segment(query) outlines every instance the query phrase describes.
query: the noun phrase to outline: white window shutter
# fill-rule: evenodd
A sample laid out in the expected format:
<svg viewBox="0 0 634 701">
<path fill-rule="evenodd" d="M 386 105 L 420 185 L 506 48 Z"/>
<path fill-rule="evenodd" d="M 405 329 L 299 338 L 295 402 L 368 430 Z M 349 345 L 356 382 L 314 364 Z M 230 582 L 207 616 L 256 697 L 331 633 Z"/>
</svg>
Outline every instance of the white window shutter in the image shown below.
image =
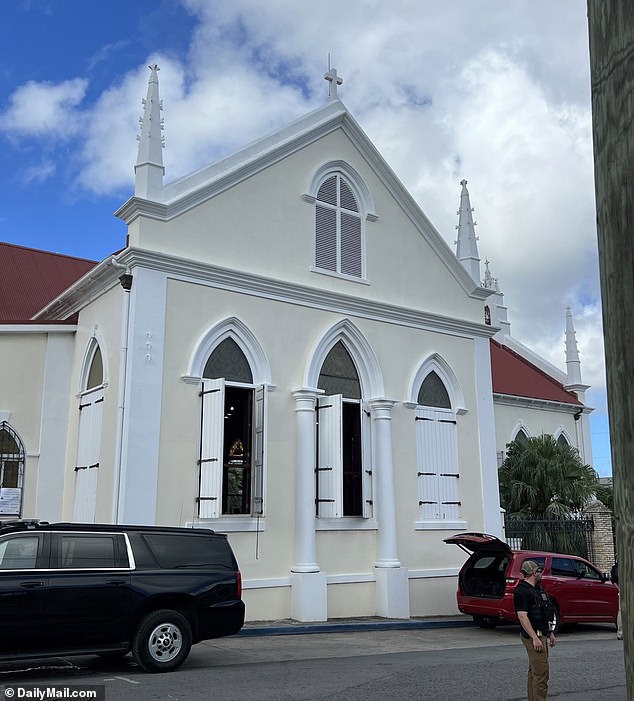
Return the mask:
<svg viewBox="0 0 634 701">
<path fill-rule="evenodd" d="M 319 268 L 333 271 L 337 271 L 337 214 L 336 210 L 317 204 L 316 209 L 315 255 L 315 265 Z"/>
<path fill-rule="evenodd" d="M 436 410 L 417 408 L 415 417 L 416 423 L 417 455 L 420 518 L 424 520 L 433 519 L 456 519 L 460 517 L 459 474 L 457 455 L 457 441 L 455 417 L 453 411 Z"/>
<path fill-rule="evenodd" d="M 438 468 L 436 459 L 435 438 L 435 429 L 434 411 L 417 408 L 415 413 L 416 431 L 417 457 L 419 505 L 420 518 L 424 520 L 440 518 L 440 499 L 438 487 Z"/>
<path fill-rule="evenodd" d="M 255 394 L 254 431 L 253 470 L 254 468 L 252 499 L 252 514 L 258 516 L 264 515 L 264 468 L 266 405 L 267 392 L 265 386 L 262 385 L 256 388 Z"/>
<path fill-rule="evenodd" d="M 201 422 L 201 435 L 199 497 L 199 503 L 198 514 L 200 518 L 216 518 L 221 515 L 222 503 L 222 488 L 223 458 L 225 386 L 224 379 L 209 379 L 202 382 Z"/>
<path fill-rule="evenodd" d="M 75 470 L 76 477 L 75 488 L 75 497 L 73 511 L 73 521 L 91 523 L 95 520 L 99 465 L 104 393 L 102 388 L 84 395 L 80 398 L 80 411 L 77 454 Z"/>
<path fill-rule="evenodd" d="M 459 519 L 461 514 L 459 494 L 459 474 L 457 454 L 457 437 L 455 415 L 450 411 L 435 411 L 438 437 L 438 448 L 440 460 L 439 467 L 439 487 L 441 507 L 441 518 L 450 519 Z"/>
<path fill-rule="evenodd" d="M 341 273 L 359 277 L 362 277 L 362 244 L 361 221 L 359 216 L 341 212 L 341 235 L 340 239 L 341 257 Z"/>
<path fill-rule="evenodd" d="M 318 423 L 318 444 L 317 477 L 316 481 L 317 489 L 317 516 L 324 518 L 334 518 L 341 517 L 343 512 L 343 450 L 342 427 L 342 394 L 324 397 L 319 397 L 317 401 Z"/>
<path fill-rule="evenodd" d="M 371 433 L 371 413 L 362 407 L 361 426 L 362 456 L 362 470 L 363 518 L 372 518 L 374 511 L 374 498 L 373 483 L 374 483 Z"/>
</svg>

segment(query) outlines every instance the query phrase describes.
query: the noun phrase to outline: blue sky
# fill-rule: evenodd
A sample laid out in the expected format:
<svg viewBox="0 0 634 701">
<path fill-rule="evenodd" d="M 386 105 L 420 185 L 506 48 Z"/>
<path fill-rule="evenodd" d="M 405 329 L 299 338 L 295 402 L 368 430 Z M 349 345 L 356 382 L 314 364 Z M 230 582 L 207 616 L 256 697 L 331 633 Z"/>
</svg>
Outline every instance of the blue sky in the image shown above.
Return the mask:
<svg viewBox="0 0 634 701">
<path fill-rule="evenodd" d="M 125 245 L 125 225 L 112 215 L 131 194 L 141 98 L 145 95 L 149 63 L 158 62 L 164 104 L 167 181 L 207 164 L 324 103 L 328 93 L 323 77 L 329 57 L 344 80 L 339 95 L 452 248 L 462 178 L 468 179 L 482 260 L 487 259 L 505 297 L 513 336 L 563 370 L 566 307 L 572 307 L 589 405 L 597 407 L 592 419 L 595 468 L 602 474 L 611 474 L 595 225 L 586 0 L 567 0 L 553 12 L 551 0 L 457 0 L 441 4 L 434 0 L 325 0 L 317 4 L 270 0 L 110 0 L 9 0 L 0 4 L 0 240 L 97 260 Z"/>
</svg>

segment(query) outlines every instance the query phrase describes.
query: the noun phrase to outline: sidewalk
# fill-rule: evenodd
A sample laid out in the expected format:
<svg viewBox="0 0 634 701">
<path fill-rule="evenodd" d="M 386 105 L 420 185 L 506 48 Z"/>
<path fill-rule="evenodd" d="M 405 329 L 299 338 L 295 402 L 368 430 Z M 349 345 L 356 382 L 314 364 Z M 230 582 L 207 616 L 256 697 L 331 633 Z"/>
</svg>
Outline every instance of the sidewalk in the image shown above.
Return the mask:
<svg viewBox="0 0 634 701">
<path fill-rule="evenodd" d="M 411 630 L 470 627 L 474 625 L 473 620 L 469 617 L 461 615 L 441 617 L 424 617 L 405 619 L 387 619 L 379 617 L 368 617 L 333 619 L 317 622 L 300 622 L 287 619 L 268 621 L 248 621 L 237 635 L 251 637 L 258 636 L 353 632 L 377 630 L 393 630 L 404 629 Z"/>
</svg>

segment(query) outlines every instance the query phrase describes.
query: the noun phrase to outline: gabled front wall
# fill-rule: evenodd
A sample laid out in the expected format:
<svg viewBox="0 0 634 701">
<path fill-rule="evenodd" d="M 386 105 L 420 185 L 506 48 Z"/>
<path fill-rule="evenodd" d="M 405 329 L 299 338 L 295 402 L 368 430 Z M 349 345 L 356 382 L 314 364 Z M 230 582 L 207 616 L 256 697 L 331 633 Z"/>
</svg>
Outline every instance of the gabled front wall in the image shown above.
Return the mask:
<svg viewBox="0 0 634 701">
<path fill-rule="evenodd" d="M 353 296 L 390 303 L 481 323 L 483 318 L 481 301 L 467 297 L 463 288 L 372 169 L 341 129 L 315 142 L 166 223 L 138 217 L 130 227 L 130 244 L 228 268 L 246 271 L 318 289 L 340 291 Z M 318 168 L 332 161 L 343 161 L 359 174 L 372 195 L 378 221 L 365 221 L 365 243 L 368 285 L 310 271 L 314 258 L 315 207 L 303 199 Z M 456 264 L 453 254 L 438 235 L 434 234 L 443 253 Z"/>
</svg>

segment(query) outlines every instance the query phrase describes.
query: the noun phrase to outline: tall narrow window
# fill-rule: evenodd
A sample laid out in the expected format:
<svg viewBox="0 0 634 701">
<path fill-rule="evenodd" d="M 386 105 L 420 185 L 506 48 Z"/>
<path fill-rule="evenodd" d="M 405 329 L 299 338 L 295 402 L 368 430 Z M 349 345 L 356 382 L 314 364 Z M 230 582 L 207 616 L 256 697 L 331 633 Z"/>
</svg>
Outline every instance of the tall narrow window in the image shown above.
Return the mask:
<svg viewBox="0 0 634 701">
<path fill-rule="evenodd" d="M 423 520 L 448 519 L 456 519 L 460 517 L 459 474 L 457 451 L 457 436 L 455 415 L 451 408 L 451 402 L 444 384 L 436 372 L 431 370 L 422 383 L 418 396 L 418 406 L 415 414 L 419 497 L 419 517 Z"/>
<path fill-rule="evenodd" d="M 91 522 L 95 521 L 100 455 L 101 435 L 104 395 L 103 358 L 98 344 L 95 343 L 85 377 L 85 386 L 80 396 L 78 440 L 75 469 L 75 492 L 73 520 L 79 522 Z"/>
<path fill-rule="evenodd" d="M 372 513 L 371 474 L 369 467 L 369 441 L 364 439 L 364 434 L 369 434 L 367 416 L 363 411 L 361 388 L 357 371 L 353 361 L 343 343 L 339 341 L 333 347 L 324 361 L 317 386 L 326 392 L 326 396 L 319 398 L 317 407 L 318 437 L 318 455 L 316 471 L 317 516 L 330 518 L 345 516 L 370 517 Z"/>
<path fill-rule="evenodd" d="M 203 375 L 202 402 L 202 437 L 200 457 L 199 518 L 215 518 L 225 515 L 251 514 L 260 516 L 263 512 L 264 406 L 265 396 L 264 386 L 254 387 L 252 372 L 248 361 L 241 349 L 233 338 L 227 337 L 213 350 L 206 364 Z"/>
<path fill-rule="evenodd" d="M 319 187 L 316 200 L 315 267 L 355 277 L 364 276 L 363 263 L 363 246 L 362 221 L 357 200 L 348 182 L 338 173 L 330 175 Z"/>
<path fill-rule="evenodd" d="M 17 435 L 12 429 L 7 422 L 0 422 L 0 517 L 11 516 L 19 517 L 21 513 L 21 506 L 24 470 L 24 449 Z"/>
</svg>

